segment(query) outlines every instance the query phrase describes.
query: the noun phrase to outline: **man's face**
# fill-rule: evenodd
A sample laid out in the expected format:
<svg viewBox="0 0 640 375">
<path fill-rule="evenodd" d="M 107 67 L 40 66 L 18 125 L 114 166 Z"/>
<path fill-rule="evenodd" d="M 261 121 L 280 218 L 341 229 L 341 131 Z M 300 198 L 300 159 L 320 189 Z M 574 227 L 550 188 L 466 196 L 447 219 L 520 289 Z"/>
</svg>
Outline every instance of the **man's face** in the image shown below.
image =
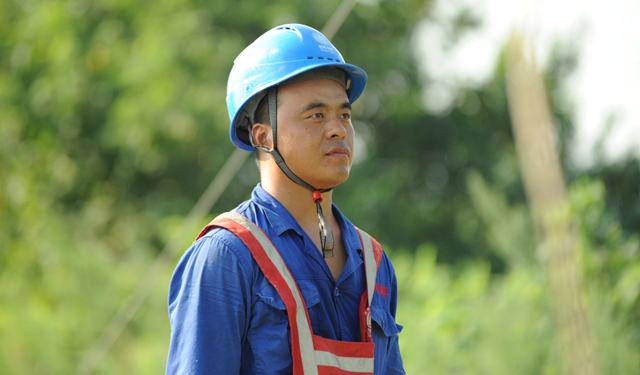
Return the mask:
<svg viewBox="0 0 640 375">
<path fill-rule="evenodd" d="M 278 148 L 292 171 L 304 181 L 319 189 L 332 187 L 344 182 L 348 178 L 353 156 L 354 132 L 351 121 L 351 109 L 345 89 L 337 82 L 327 79 L 317 79 L 294 83 L 283 87 L 278 90 L 279 97 L 277 142 Z"/>
</svg>

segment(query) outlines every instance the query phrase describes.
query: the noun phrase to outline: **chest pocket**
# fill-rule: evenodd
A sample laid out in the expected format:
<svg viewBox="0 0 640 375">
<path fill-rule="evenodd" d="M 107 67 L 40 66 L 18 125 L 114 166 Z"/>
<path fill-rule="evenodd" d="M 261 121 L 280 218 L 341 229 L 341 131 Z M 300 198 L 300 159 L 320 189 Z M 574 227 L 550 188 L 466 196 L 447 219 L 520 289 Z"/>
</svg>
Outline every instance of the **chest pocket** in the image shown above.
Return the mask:
<svg viewBox="0 0 640 375">
<path fill-rule="evenodd" d="M 271 317 L 264 317 L 276 324 L 288 324 L 288 319 L 286 309 L 284 302 L 274 287 L 270 283 L 265 282 L 256 293 L 257 299 L 257 305 L 255 309 L 264 311 L 254 311 L 261 316 L 261 312 L 272 315 Z M 320 297 L 316 288 L 311 281 L 305 280 L 301 280 L 297 284 L 306 305 L 313 331 L 318 332 L 317 306 L 320 302 Z M 260 306 L 260 302 L 268 307 L 265 311 L 264 306 Z"/>
<path fill-rule="evenodd" d="M 380 331 L 379 333 L 387 337 L 398 335 L 401 331 L 403 327 L 397 324 L 396 323 L 394 318 L 391 313 L 386 306 L 375 303 L 375 299 L 371 307 L 371 313 L 372 323 L 375 323 L 378 327 Z"/>
</svg>

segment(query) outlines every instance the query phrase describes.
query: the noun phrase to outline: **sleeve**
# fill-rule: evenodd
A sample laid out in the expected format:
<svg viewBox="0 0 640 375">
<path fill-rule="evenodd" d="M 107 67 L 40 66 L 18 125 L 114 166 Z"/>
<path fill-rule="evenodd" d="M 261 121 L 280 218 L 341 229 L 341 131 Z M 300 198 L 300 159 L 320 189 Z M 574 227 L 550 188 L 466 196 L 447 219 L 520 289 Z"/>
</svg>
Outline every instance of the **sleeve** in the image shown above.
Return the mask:
<svg viewBox="0 0 640 375">
<path fill-rule="evenodd" d="M 405 373 L 399 347 L 399 338 L 398 334 L 390 336 L 387 354 L 387 364 L 385 374 L 405 374 Z M 385 253 L 383 257 L 384 261 L 387 263 L 388 269 L 388 276 L 390 280 L 390 288 L 388 293 L 390 298 L 389 305 L 389 310 L 395 323 L 396 316 L 398 291 L 397 284 L 397 280 L 393 266 L 391 262 L 388 258 Z M 398 333 L 400 333 L 403 327 L 397 324 L 396 323 Z"/>
<path fill-rule="evenodd" d="M 239 374 L 241 367 L 241 352 L 248 322 L 247 313 L 250 302 L 250 281 L 230 242 L 225 241 L 226 237 L 208 235 L 195 243 L 184 255 L 177 266 L 170 283 L 169 296 L 169 314 L 172 332 L 166 370 L 166 374 Z M 218 233 L 228 232 L 221 230 L 214 230 Z"/>
</svg>

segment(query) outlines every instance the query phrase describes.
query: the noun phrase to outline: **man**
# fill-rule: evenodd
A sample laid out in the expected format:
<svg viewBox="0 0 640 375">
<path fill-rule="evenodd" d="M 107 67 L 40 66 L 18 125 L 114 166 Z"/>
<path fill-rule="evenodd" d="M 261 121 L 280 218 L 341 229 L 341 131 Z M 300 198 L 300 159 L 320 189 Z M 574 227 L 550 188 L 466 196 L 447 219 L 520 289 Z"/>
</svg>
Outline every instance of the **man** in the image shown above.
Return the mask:
<svg viewBox="0 0 640 375">
<path fill-rule="evenodd" d="M 230 74 L 227 101 L 231 122 L 230 137 L 236 146 L 255 153 L 262 181 L 254 190 L 251 198 L 229 213 L 221 215 L 206 227 L 178 264 L 170 284 L 169 307 L 172 331 L 166 374 L 351 374 L 403 374 L 397 336 L 402 328 L 395 323 L 397 288 L 393 267 L 377 242 L 351 224 L 332 203 L 332 188 L 348 179 L 353 156 L 354 132 L 351 121 L 351 105 L 361 94 L 366 83 L 366 74 L 359 68 L 345 63 L 341 55 L 323 35 L 308 26 L 293 24 L 274 28 L 256 40 L 239 55 Z"/>
</svg>

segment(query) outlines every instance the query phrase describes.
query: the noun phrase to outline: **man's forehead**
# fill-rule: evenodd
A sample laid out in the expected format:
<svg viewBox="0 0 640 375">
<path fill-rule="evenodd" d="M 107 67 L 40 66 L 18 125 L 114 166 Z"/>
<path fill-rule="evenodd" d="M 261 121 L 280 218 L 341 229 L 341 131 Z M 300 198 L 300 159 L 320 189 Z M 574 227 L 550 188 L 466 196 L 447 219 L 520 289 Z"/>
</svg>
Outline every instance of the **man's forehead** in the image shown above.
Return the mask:
<svg viewBox="0 0 640 375">
<path fill-rule="evenodd" d="M 319 79 L 327 79 L 335 81 L 342 85 L 345 91 L 349 89 L 350 83 L 344 70 L 331 66 L 326 66 L 307 71 L 297 75 L 279 84 L 279 87 L 283 87 L 287 85 L 299 82 L 314 80 Z"/>
<path fill-rule="evenodd" d="M 313 108 L 338 105 L 342 108 L 351 108 L 347 94 L 343 87 L 334 81 L 325 79 L 315 79 L 291 84 L 281 88 L 278 95 L 279 105 L 291 105 L 293 110 L 302 111 Z"/>
</svg>

